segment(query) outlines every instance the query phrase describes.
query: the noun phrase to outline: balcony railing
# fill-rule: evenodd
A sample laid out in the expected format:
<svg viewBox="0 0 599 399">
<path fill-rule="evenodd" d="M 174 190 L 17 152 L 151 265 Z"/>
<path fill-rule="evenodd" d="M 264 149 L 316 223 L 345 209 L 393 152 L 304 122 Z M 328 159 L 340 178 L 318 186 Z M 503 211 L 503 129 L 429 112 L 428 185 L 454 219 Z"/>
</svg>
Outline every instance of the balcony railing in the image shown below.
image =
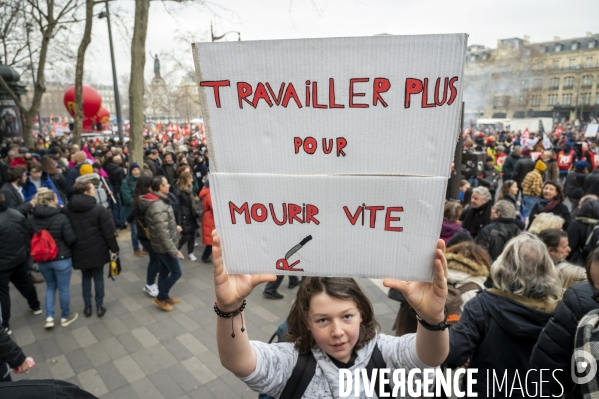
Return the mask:
<svg viewBox="0 0 599 399">
<path fill-rule="evenodd" d="M 575 87 L 572 85 L 564 85 L 563 88 L 565 90 L 572 89 Z"/>
</svg>

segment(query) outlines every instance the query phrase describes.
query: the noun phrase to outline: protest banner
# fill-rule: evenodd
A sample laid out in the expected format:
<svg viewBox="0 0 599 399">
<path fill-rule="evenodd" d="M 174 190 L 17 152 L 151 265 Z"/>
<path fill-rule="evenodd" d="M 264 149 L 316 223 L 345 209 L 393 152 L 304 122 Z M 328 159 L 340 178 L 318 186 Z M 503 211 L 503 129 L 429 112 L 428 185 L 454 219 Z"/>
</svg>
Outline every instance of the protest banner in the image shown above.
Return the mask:
<svg viewBox="0 0 599 399">
<path fill-rule="evenodd" d="M 590 124 L 586 126 L 588 127 L 587 128 L 585 133 L 585 137 L 590 137 L 595 138 L 599 129 L 599 124 Z"/>
<path fill-rule="evenodd" d="M 396 277 L 422 281 L 431 279 L 434 253 L 441 225 L 444 196 L 459 127 L 463 67 L 467 38 L 465 34 L 396 36 L 216 43 L 195 43 L 193 47 L 211 167 L 210 183 L 217 230 L 222 239 L 224 263 L 229 273 L 267 273 L 323 276 Z"/>
</svg>

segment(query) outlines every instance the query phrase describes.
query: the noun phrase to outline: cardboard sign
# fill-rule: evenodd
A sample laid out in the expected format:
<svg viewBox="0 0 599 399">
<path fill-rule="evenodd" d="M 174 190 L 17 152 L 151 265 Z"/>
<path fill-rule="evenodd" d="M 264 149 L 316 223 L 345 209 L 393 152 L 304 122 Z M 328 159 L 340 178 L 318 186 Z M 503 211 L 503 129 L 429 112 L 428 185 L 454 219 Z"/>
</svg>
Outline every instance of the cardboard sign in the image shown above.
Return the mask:
<svg viewBox="0 0 599 399">
<path fill-rule="evenodd" d="M 599 129 L 599 124 L 589 124 L 587 127 L 585 134 L 585 137 L 596 137 L 597 133 L 597 132 Z"/>
<path fill-rule="evenodd" d="M 462 77 L 467 38 L 465 34 L 400 36 L 215 43 L 197 43 L 193 45 L 207 140 L 211 155 L 211 188 L 217 230 L 222 239 L 224 264 L 230 273 L 262 273 L 373 277 L 398 277 L 413 280 L 431 280 L 432 262 L 441 224 L 445 189 L 457 138 L 462 91 Z M 362 219 L 374 218 L 372 228 L 361 225 Z"/>
</svg>

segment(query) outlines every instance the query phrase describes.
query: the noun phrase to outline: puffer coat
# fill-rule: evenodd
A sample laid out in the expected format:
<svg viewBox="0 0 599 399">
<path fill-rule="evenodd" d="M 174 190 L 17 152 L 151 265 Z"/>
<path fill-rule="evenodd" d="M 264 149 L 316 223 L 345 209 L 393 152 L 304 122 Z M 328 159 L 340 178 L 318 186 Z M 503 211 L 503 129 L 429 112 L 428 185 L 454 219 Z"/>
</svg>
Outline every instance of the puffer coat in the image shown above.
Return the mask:
<svg viewBox="0 0 599 399">
<path fill-rule="evenodd" d="M 9 271 L 22 264 L 26 261 L 29 251 L 29 246 L 28 241 L 29 237 L 26 225 L 26 219 L 24 215 L 17 210 L 8 207 L 8 205 L 5 201 L 0 203 L 0 271 Z"/>
<path fill-rule="evenodd" d="M 99 205 L 94 197 L 84 194 L 72 196 L 67 207 L 65 207 L 63 212 L 67 215 L 77 236 L 77 240 L 72 247 L 72 261 L 74 269 L 90 269 L 101 267 L 110 262 L 110 252 L 115 253 L 119 253 L 119 247 L 116 240 L 114 224 L 107 210 L 103 206 Z"/>
<path fill-rule="evenodd" d="M 172 193 L 176 196 L 179 207 L 177 222 L 182 228 L 182 233 L 194 233 L 198 227 L 196 219 L 194 204 L 195 199 L 192 199 L 193 191 L 187 192 L 183 191 L 175 184 L 172 188 Z"/>
<path fill-rule="evenodd" d="M 33 211 L 33 215 L 29 217 L 29 222 L 31 229 L 31 235 L 38 229 L 47 230 L 54 240 L 58 248 L 58 252 L 57 257 L 53 260 L 60 260 L 72 258 L 72 252 L 70 247 L 77 239 L 71 223 L 68 217 L 63 213 L 61 208 L 41 205 L 37 205 Z"/>
<path fill-rule="evenodd" d="M 151 235 L 150 240 L 154 251 L 163 254 L 167 253 L 174 257 L 178 254 L 177 244 L 178 244 L 180 237 L 177 227 L 177 223 L 173 209 L 169 202 L 168 197 L 164 196 L 159 193 L 148 193 L 140 198 L 138 202 L 139 208 L 144 214 L 146 223 Z"/>
<path fill-rule="evenodd" d="M 212 232 L 215 228 L 215 224 L 212 203 L 209 186 L 205 186 L 200 193 L 200 197 L 202 201 L 202 205 L 204 210 L 204 214 L 202 220 L 202 243 L 205 245 L 212 245 Z"/>
</svg>

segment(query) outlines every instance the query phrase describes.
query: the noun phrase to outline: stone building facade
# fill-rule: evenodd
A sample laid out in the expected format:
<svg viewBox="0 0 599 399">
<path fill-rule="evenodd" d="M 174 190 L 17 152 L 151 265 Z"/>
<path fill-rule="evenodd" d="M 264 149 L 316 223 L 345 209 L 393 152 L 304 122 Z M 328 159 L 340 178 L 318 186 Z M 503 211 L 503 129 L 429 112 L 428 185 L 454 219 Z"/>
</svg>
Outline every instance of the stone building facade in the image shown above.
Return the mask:
<svg viewBox="0 0 599 399">
<path fill-rule="evenodd" d="M 477 45 L 468 46 L 465 67 L 464 94 L 466 122 L 481 118 L 502 118 L 551 117 L 558 121 L 581 119 L 587 121 L 599 115 L 599 34 L 588 33 L 583 37 L 564 39 L 556 37 L 551 42 L 531 43 L 528 37 L 521 38 L 499 39 L 496 50 Z"/>
</svg>

